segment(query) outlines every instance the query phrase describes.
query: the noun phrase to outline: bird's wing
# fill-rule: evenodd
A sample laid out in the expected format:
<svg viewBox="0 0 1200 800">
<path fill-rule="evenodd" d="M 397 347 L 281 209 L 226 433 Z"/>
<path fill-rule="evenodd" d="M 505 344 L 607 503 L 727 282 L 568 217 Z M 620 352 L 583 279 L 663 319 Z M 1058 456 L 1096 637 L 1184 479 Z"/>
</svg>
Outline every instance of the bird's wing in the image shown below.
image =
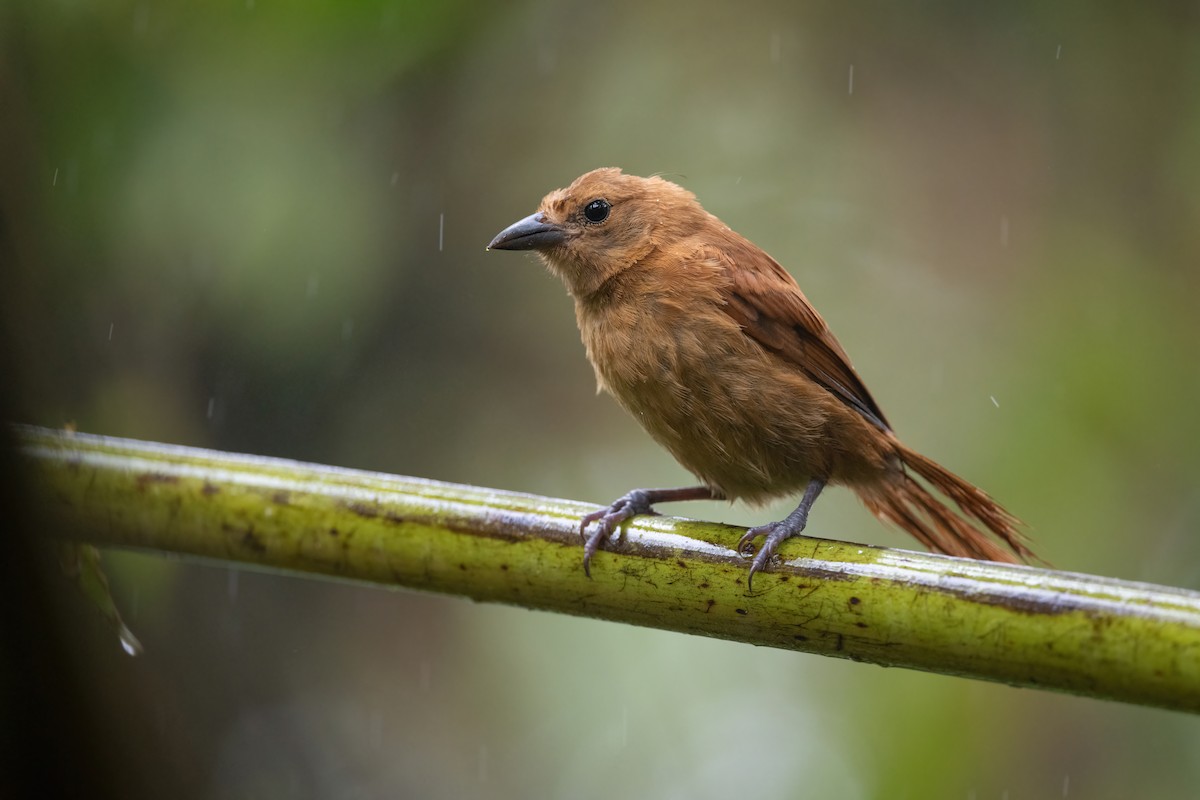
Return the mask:
<svg viewBox="0 0 1200 800">
<path fill-rule="evenodd" d="M 716 260 L 724 266 L 728 281 L 722 292 L 725 303 L 722 309 L 741 326 L 744 332 L 765 348 L 789 362 L 817 383 L 857 411 L 882 430 L 891 430 L 884 415 L 851 365 L 847 355 L 824 321 L 807 300 L 794 280 L 774 259 L 750 243 L 742 240 L 730 243 L 720 249 L 705 247 L 697 255 L 706 260 Z"/>
</svg>

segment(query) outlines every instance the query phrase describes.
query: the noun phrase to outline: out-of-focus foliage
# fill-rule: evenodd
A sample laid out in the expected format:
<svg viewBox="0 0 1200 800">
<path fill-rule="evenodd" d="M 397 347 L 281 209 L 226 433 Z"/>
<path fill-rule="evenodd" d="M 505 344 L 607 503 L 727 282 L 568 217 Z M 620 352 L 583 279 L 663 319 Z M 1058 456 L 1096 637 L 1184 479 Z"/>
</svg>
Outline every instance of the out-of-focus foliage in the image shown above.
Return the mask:
<svg viewBox="0 0 1200 800">
<path fill-rule="evenodd" d="M 1100 8 L 1043 4 L 741 4 L 392 2 L 90 3 L 18 0 L 0 6 L 0 227 L 3 333 L 20 366 L 7 380 L 27 422 L 363 467 L 601 501 L 632 487 L 688 480 L 607 398 L 596 398 L 563 289 L 529 257 L 482 251 L 491 234 L 532 210 L 543 193 L 598 165 L 667 174 L 789 267 L 825 315 L 904 439 L 992 491 L 1031 524 L 1041 553 L 1061 568 L 1200 587 L 1200 422 L 1200 80 L 1200 13 L 1193 2 Z M 156 796 L 442 797 L 799 795 L 841 797 L 1190 797 L 1199 778 L 1195 724 L 1180 716 L 427 597 L 320 585 L 126 556 L 110 557 L 112 587 L 148 653 L 130 661 L 82 606 L 69 627 L 132 792 Z M 910 547 L 835 491 L 816 508 L 813 533 Z M 787 512 L 786 502 L 760 511 L 698 503 L 681 511 L 752 524 Z"/>
</svg>

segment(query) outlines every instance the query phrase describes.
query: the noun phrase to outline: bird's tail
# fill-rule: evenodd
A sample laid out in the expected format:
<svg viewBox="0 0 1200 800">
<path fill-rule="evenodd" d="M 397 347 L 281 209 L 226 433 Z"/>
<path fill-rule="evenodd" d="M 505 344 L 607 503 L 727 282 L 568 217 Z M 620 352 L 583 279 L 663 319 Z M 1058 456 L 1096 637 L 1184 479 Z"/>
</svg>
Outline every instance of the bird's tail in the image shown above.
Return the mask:
<svg viewBox="0 0 1200 800">
<path fill-rule="evenodd" d="M 1036 559 L 1020 529 L 1022 523 L 983 491 L 929 459 L 897 443 L 896 454 L 906 466 L 955 503 L 962 513 L 957 513 L 931 493 L 903 469 L 892 472 L 889 479 L 854 488 L 861 500 L 878 518 L 898 525 L 931 550 L 949 555 L 1003 562 L 1018 563 Z"/>
</svg>

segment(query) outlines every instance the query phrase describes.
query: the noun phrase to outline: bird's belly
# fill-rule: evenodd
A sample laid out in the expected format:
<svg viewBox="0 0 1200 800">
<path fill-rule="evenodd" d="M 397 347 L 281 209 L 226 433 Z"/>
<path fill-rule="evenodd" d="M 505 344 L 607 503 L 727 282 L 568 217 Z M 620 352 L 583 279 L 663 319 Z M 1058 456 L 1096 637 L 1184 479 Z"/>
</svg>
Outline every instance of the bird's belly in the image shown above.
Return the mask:
<svg viewBox="0 0 1200 800">
<path fill-rule="evenodd" d="M 856 475 L 877 471 L 883 463 L 861 463 L 849 442 L 870 434 L 869 423 L 804 375 L 748 340 L 739 330 L 736 337 L 725 337 L 720 330 L 704 336 L 676 336 L 652 353 L 644 350 L 594 362 L 602 384 L 686 469 L 730 499 L 761 501 L 802 490 L 813 476 L 836 482 L 852 481 Z"/>
</svg>

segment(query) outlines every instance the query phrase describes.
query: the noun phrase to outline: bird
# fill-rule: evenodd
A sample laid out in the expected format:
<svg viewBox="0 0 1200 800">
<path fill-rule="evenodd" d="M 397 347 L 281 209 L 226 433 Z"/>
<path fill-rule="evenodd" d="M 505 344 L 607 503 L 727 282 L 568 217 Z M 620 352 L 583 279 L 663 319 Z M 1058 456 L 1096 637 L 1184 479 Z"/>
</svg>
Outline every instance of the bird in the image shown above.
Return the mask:
<svg viewBox="0 0 1200 800">
<path fill-rule="evenodd" d="M 579 521 L 584 543 L 583 570 L 589 578 L 591 558 L 627 519 L 654 512 L 655 504 L 686 500 L 742 500 L 756 506 L 783 496 L 802 495 L 797 508 L 782 520 L 748 529 L 738 543 L 738 552 L 749 556 L 757 539 L 764 540 L 751 561 L 747 584 L 752 591 L 754 575 L 767 569 L 782 542 L 804 531 L 813 504 L 826 486 L 846 486 L 881 520 L 897 525 L 929 549 L 947 555 L 1011 563 L 1034 560 L 1020 521 L 982 490 L 901 442 L 836 338 L 790 274 L 775 259 L 704 209 L 692 192 L 660 176 L 640 177 L 612 167 L 592 170 L 544 196 L 536 212 L 501 230 L 487 246 L 487 250 L 532 251 L 564 282 L 574 302 L 579 331 L 600 390 L 608 393 L 698 480 L 698 485 L 663 489 L 634 489 Z M 958 507 L 957 511 L 928 489 L 926 483 Z"/>
</svg>

